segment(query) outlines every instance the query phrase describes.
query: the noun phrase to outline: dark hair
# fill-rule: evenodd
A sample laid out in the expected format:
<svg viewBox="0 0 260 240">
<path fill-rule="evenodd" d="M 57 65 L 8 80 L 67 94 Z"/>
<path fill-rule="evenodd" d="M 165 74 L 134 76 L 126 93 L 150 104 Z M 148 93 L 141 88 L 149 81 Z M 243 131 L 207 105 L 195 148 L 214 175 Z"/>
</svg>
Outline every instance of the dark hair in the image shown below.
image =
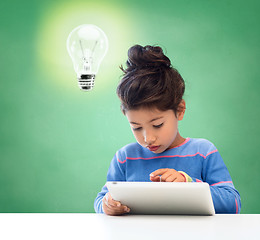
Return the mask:
<svg viewBox="0 0 260 240">
<path fill-rule="evenodd" d="M 120 68 L 124 73 L 122 78 L 117 88 L 117 94 L 121 102 L 121 109 L 124 114 L 129 110 L 135 110 L 143 107 L 152 108 L 154 107 L 161 111 L 172 110 L 176 113 L 179 109 L 178 108 L 183 96 L 185 89 L 185 84 L 183 79 L 177 70 L 171 66 L 171 62 L 168 57 L 164 55 L 163 50 L 158 46 L 152 46 L 148 45 L 144 47 L 139 45 L 135 45 L 128 50 L 128 59 L 126 63 L 127 67 L 125 69 L 121 66 Z"/>
</svg>

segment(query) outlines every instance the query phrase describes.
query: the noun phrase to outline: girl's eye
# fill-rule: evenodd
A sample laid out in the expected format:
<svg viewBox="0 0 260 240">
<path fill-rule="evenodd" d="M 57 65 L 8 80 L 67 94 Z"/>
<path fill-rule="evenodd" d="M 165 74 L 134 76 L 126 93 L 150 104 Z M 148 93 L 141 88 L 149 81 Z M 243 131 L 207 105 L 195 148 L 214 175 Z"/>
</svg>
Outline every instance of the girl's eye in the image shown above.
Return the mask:
<svg viewBox="0 0 260 240">
<path fill-rule="evenodd" d="M 139 128 L 133 128 L 132 127 L 133 131 L 138 131 L 142 129 L 142 127 L 137 127 Z"/>
<path fill-rule="evenodd" d="M 159 128 L 163 126 L 163 123 L 162 123 L 158 125 L 153 125 L 154 128 Z"/>
</svg>

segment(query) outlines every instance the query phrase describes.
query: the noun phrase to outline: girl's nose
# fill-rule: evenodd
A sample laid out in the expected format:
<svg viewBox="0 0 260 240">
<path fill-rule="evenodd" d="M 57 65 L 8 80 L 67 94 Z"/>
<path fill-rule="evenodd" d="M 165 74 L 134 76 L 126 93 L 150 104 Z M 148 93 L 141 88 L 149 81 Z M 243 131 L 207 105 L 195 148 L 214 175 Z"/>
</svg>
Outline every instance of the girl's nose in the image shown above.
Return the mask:
<svg viewBox="0 0 260 240">
<path fill-rule="evenodd" d="M 156 139 L 155 135 L 150 132 L 145 132 L 144 135 L 144 140 L 146 144 L 151 145 L 156 141 Z"/>
</svg>

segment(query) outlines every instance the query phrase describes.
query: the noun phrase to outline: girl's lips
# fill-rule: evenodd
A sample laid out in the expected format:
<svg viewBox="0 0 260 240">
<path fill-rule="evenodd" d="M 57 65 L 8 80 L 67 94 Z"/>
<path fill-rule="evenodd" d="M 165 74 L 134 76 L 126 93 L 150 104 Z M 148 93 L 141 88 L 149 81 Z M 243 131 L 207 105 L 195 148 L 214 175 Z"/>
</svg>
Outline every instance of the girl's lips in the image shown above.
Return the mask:
<svg viewBox="0 0 260 240">
<path fill-rule="evenodd" d="M 157 149 L 161 146 L 148 146 L 148 148 L 149 150 L 155 152 L 153 151 L 159 150 Z"/>
</svg>

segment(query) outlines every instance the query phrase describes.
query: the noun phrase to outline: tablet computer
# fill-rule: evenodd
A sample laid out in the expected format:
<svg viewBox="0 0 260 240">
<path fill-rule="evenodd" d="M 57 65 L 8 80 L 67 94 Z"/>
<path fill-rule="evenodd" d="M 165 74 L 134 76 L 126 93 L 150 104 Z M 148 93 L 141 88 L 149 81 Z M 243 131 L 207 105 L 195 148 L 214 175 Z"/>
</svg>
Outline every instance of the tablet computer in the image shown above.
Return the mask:
<svg viewBox="0 0 260 240">
<path fill-rule="evenodd" d="M 113 199 L 119 201 L 130 208 L 130 214 L 167 214 L 190 215 L 214 215 L 215 211 L 208 183 L 202 182 L 197 183 L 193 182 L 192 183 L 180 182 L 107 182 L 106 185 Z"/>
</svg>

